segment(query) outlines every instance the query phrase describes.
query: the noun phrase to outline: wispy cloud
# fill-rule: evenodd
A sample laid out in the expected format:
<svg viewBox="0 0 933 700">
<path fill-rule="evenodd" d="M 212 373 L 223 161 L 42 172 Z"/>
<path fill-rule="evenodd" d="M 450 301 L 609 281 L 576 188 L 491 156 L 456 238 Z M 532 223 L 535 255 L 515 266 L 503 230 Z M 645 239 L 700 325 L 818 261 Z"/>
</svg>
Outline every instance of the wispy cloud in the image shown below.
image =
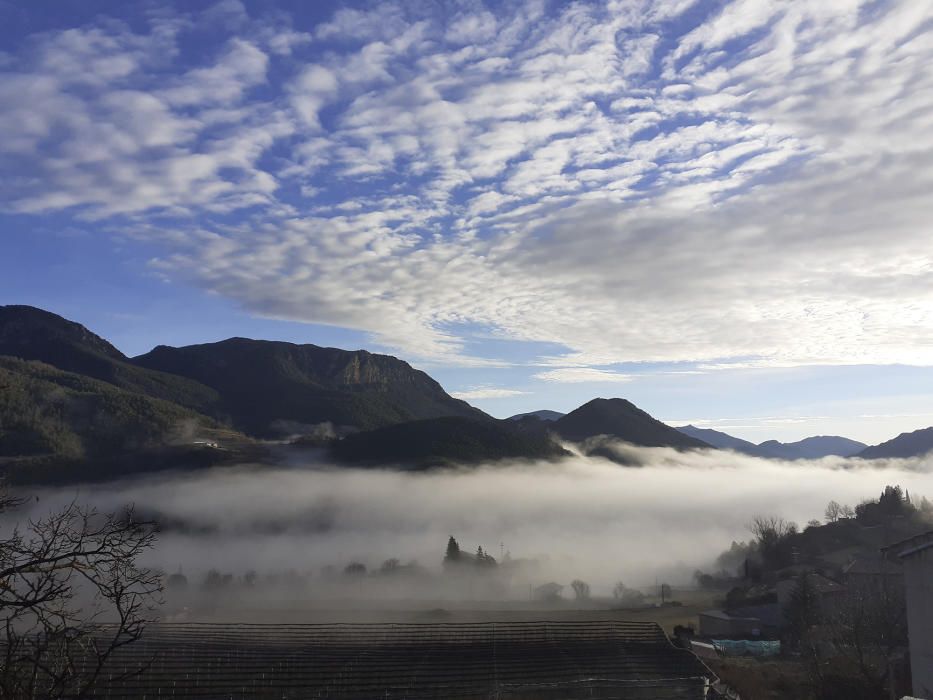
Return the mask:
<svg viewBox="0 0 933 700">
<path fill-rule="evenodd" d="M 566 367 L 535 373 L 534 378 L 550 382 L 567 383 L 586 383 L 590 382 L 597 383 L 623 383 L 631 381 L 634 377 L 632 375 L 590 367 Z"/>
<path fill-rule="evenodd" d="M 519 390 L 493 387 L 476 387 L 468 390 L 450 393 L 453 397 L 465 400 L 476 400 L 506 398 L 525 395 L 529 392 Z"/>
</svg>

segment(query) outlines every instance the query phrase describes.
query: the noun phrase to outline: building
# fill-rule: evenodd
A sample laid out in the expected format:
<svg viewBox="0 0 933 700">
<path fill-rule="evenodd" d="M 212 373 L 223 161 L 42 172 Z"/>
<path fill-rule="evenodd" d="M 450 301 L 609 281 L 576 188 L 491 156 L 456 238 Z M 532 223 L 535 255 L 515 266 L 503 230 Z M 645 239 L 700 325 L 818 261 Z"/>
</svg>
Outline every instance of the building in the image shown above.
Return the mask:
<svg viewBox="0 0 933 700">
<path fill-rule="evenodd" d="M 560 600 L 564 586 L 553 582 L 549 582 L 534 588 L 533 593 L 534 600 L 541 602 L 552 602 Z"/>
<path fill-rule="evenodd" d="M 716 676 L 690 651 L 673 646 L 659 625 L 644 622 L 596 621 L 592 622 L 498 622 L 450 624 L 169 625 L 152 625 L 140 641 L 120 648 L 107 662 L 100 686 L 94 689 L 96 697 L 127 698 L 204 695 L 242 700 L 259 697 L 394 698 L 508 698 L 512 700 L 571 700 L 576 698 L 630 700 L 706 700 Z M 140 671 L 128 676 L 117 671 L 140 667 Z"/>
<path fill-rule="evenodd" d="M 699 633 L 702 637 L 715 638 L 750 638 L 754 639 L 776 635 L 782 625 L 783 615 L 779 603 L 768 604 L 738 608 L 731 610 L 709 610 L 699 614 Z"/>
<path fill-rule="evenodd" d="M 885 551 L 893 552 L 902 563 L 906 597 L 912 682 L 914 697 L 933 700 L 933 530 L 891 546 Z"/>
<path fill-rule="evenodd" d="M 904 573 L 901 561 L 890 552 L 897 545 L 887 548 L 879 554 L 863 555 L 851 562 L 843 568 L 843 580 L 847 589 L 853 594 L 858 592 L 875 594 L 900 591 L 904 588 Z"/>
</svg>

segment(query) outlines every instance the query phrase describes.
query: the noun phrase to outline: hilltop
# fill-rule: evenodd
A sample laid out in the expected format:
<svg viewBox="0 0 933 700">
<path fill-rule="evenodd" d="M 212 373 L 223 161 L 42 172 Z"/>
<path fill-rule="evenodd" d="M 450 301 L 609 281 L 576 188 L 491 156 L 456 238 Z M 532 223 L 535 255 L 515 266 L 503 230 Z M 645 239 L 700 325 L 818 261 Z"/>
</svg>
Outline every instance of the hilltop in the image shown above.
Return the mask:
<svg viewBox="0 0 933 700">
<path fill-rule="evenodd" d="M 673 447 L 683 449 L 699 449 L 711 447 L 707 443 L 686 435 L 656 419 L 627 400 L 618 398 L 608 399 L 596 398 L 553 422 L 552 429 L 564 439 L 579 442 L 601 435 L 612 437 L 640 446 L 653 447 Z"/>
</svg>

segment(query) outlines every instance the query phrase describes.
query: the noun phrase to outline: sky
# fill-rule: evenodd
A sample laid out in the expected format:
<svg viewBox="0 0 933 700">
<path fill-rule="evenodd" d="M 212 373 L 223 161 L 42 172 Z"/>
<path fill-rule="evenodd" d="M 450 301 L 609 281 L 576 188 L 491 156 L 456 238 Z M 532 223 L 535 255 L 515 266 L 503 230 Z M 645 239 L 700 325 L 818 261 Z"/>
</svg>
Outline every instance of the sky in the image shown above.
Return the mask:
<svg viewBox="0 0 933 700">
<path fill-rule="evenodd" d="M 314 3 L 265 0 L 208 2 L 0 1 L 0 303 L 35 304 L 85 324 L 132 356 L 161 343 L 175 345 L 247 336 L 392 353 L 429 372 L 453 393 L 498 416 L 542 408 L 567 411 L 595 396 L 624 396 L 665 421 L 713 427 L 756 441 L 834 432 L 872 443 L 933 422 L 933 0 L 718 0 L 611 0 L 607 2 L 440 2 Z"/>
</svg>

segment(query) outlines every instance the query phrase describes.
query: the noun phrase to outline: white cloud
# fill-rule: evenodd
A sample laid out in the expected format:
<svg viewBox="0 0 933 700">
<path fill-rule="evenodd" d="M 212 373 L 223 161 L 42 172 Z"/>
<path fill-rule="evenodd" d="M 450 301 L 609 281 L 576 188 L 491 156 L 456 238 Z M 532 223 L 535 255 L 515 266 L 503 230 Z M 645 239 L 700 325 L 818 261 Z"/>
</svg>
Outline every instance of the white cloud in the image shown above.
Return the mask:
<svg viewBox="0 0 933 700">
<path fill-rule="evenodd" d="M 632 375 L 589 367 L 565 367 L 540 372 L 535 374 L 535 378 L 550 382 L 567 383 L 623 383 L 631 381 L 634 377 Z"/>
<path fill-rule="evenodd" d="M 264 82 L 269 62 L 268 56 L 250 42 L 237 39 L 232 39 L 225 52 L 214 65 L 189 71 L 178 79 L 177 85 L 160 92 L 161 98 L 169 104 L 182 107 L 201 106 L 211 103 L 226 105 L 238 103 L 248 89 Z"/>
<path fill-rule="evenodd" d="M 292 89 L 292 105 L 303 120 L 309 125 L 316 128 L 321 128 L 318 119 L 318 112 L 329 100 L 336 96 L 338 87 L 338 81 L 334 72 L 320 65 L 312 65 L 303 69 Z"/>
<path fill-rule="evenodd" d="M 7 186 L 2 195 L 8 209 L 31 214 L 76 207 L 82 217 L 95 219 L 142 212 L 189 213 L 195 210 L 226 212 L 258 204 L 272 204 L 271 193 L 278 187 L 273 176 L 255 167 L 258 159 L 274 140 L 291 132 L 292 127 L 273 106 L 242 103 L 250 89 L 265 81 L 269 57 L 250 41 L 233 37 L 208 65 L 165 76 L 154 70 L 177 53 L 175 30 L 153 21 L 147 33 L 134 33 L 122 25 L 108 24 L 109 34 L 98 28 L 73 29 L 59 34 L 42 35 L 0 80 L 0 126 L 8 133 L 0 152 L 35 156 L 14 161 L 20 178 Z"/>
<path fill-rule="evenodd" d="M 527 394 L 528 392 L 517 390 L 492 387 L 476 387 L 468 390 L 450 393 L 453 397 L 464 400 L 478 400 L 504 398 L 508 398 Z"/>
<path fill-rule="evenodd" d="M 454 19 L 449 25 L 445 34 L 445 39 L 450 42 L 463 45 L 488 41 L 494 37 L 497 26 L 496 18 L 487 10 L 474 13 L 466 13 Z"/>
</svg>

